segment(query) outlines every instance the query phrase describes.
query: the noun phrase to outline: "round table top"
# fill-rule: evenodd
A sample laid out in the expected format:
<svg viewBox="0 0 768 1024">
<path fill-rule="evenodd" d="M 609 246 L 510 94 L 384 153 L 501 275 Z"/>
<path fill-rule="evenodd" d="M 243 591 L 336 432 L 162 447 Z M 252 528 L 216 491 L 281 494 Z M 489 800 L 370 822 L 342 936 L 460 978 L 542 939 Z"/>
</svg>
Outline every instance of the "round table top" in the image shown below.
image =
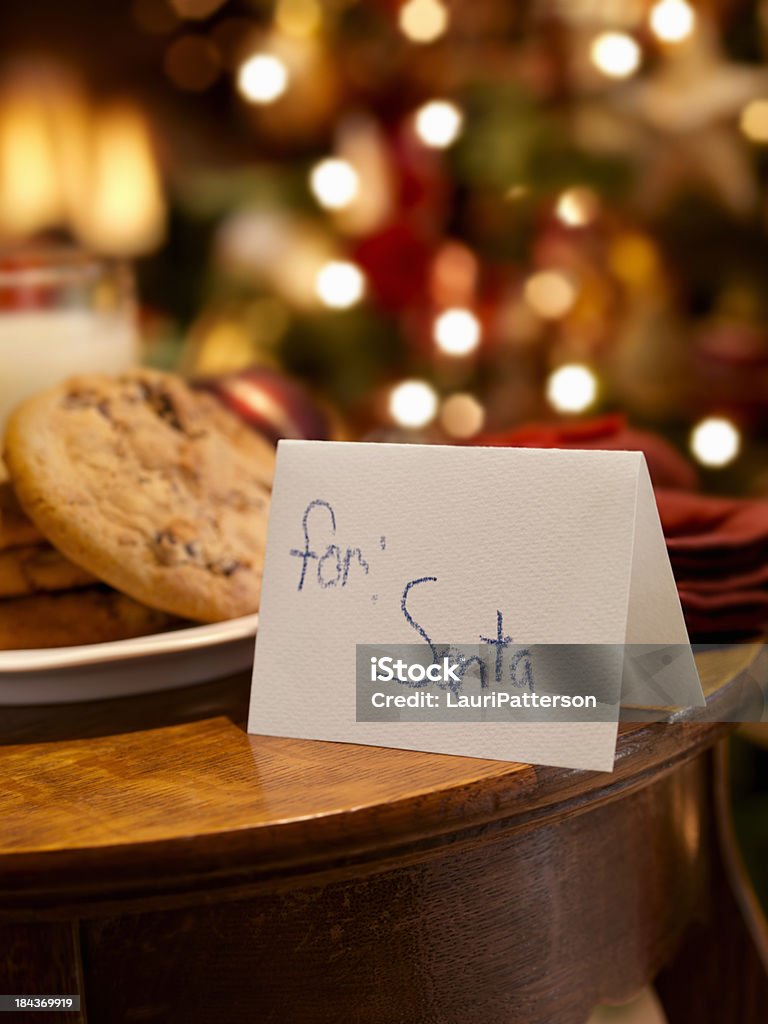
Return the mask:
<svg viewBox="0 0 768 1024">
<path fill-rule="evenodd" d="M 275 872 L 333 866 L 344 859 L 380 857 L 390 851 L 425 848 L 456 834 L 513 819 L 522 826 L 638 784 L 651 768 L 664 771 L 708 745 L 728 729 L 727 719 L 747 681 L 768 675 L 762 644 L 706 652 L 696 657 L 709 709 L 677 713 L 678 724 L 621 724 L 614 773 L 586 772 L 383 748 L 250 735 L 244 731 L 250 680 L 245 676 L 147 696 L 48 708 L 19 707 L 0 710 L 0 901 L 4 906 L 110 892 L 130 893 L 171 885 L 230 884 L 241 878 L 274 877 Z"/>
</svg>

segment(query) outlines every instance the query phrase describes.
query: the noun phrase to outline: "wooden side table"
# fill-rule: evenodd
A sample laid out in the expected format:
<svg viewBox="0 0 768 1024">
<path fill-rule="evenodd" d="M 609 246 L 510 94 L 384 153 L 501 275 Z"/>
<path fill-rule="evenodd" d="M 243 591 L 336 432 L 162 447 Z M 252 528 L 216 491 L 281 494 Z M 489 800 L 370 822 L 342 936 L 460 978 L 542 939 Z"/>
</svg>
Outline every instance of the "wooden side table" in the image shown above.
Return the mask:
<svg viewBox="0 0 768 1024">
<path fill-rule="evenodd" d="M 768 1004 L 768 941 L 761 917 L 743 881 L 725 813 L 722 754 L 716 751 L 740 693 L 768 670 L 759 646 L 703 655 L 699 664 L 710 708 L 668 724 L 622 726 L 614 774 L 590 773 L 355 746 L 249 736 L 243 731 L 249 680 L 238 678 L 151 697 L 50 709 L 1 709 L 0 734 L 0 994 L 81 994 L 84 1010 L 54 1020 L 114 1022 L 334 1024 L 583 1024 L 595 1003 L 624 1000 L 654 977 L 671 1024 L 754 1024 L 764 1021 Z M 45 1018 L 19 1013 L 8 1021 Z"/>
</svg>

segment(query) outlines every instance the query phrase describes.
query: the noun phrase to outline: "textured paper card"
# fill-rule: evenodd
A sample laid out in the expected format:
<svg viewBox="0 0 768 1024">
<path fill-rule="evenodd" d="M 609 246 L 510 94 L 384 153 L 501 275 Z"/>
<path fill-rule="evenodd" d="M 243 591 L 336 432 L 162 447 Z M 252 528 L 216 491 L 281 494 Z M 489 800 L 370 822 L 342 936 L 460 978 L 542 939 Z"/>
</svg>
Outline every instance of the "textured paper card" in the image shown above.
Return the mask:
<svg viewBox="0 0 768 1024">
<path fill-rule="evenodd" d="M 588 769 L 612 770 L 617 730 L 616 721 L 409 721 L 356 721 L 356 645 L 475 644 L 499 635 L 524 645 L 684 645 L 666 689 L 683 705 L 703 702 L 644 459 L 641 453 L 284 441 L 278 446 L 249 718 L 249 732 L 385 746 Z M 644 689 L 644 672 L 623 672 L 620 657 L 607 672 L 634 704 L 658 704 Z"/>
</svg>

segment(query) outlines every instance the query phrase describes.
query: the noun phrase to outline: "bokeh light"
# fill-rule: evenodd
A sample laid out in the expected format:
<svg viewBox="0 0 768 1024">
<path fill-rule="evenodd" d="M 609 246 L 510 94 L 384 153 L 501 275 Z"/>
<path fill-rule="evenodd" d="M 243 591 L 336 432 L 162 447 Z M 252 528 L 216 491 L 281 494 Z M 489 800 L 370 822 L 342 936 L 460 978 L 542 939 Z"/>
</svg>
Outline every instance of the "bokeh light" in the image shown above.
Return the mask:
<svg viewBox="0 0 768 1024">
<path fill-rule="evenodd" d="M 466 439 L 474 436 L 482 429 L 485 419 L 485 410 L 476 397 L 468 393 L 456 393 L 446 398 L 440 406 L 440 422 L 447 435 L 459 439 Z"/>
<path fill-rule="evenodd" d="M 313 193 L 321 205 L 329 209 L 341 209 L 349 205 L 357 196 L 359 188 L 359 180 L 357 172 L 349 162 L 342 159 L 330 158 L 321 161 L 312 169 L 310 177 L 310 185 Z"/>
<path fill-rule="evenodd" d="M 478 319 L 471 311 L 466 309 L 455 308 L 444 311 L 436 318 L 434 326 L 434 338 L 437 348 L 445 354 L 453 356 L 465 356 L 476 350 L 479 344 L 481 335 L 481 328 Z"/>
<path fill-rule="evenodd" d="M 651 10 L 649 20 L 650 27 L 654 35 L 663 42 L 678 43 L 689 37 L 694 30 L 696 17 L 694 9 L 684 0 L 659 0 Z"/>
<path fill-rule="evenodd" d="M 449 101 L 434 100 L 424 104 L 415 114 L 415 129 L 418 136 L 423 143 L 432 148 L 446 148 L 453 144 L 460 134 L 463 126 L 463 116 L 459 108 Z"/>
<path fill-rule="evenodd" d="M 640 67 L 641 55 L 640 48 L 636 41 L 628 34 L 621 32 L 602 32 L 593 41 L 590 52 L 592 61 L 596 68 L 608 77 L 622 79 L 630 76 Z"/>
<path fill-rule="evenodd" d="M 347 309 L 358 303 L 365 293 L 365 279 L 363 274 L 355 264 L 347 261 L 333 260 L 322 266 L 317 275 L 315 284 L 317 296 L 325 306 L 336 309 Z"/>
<path fill-rule="evenodd" d="M 619 235 L 610 247 L 608 254 L 608 263 L 612 272 L 624 283 L 633 288 L 647 287 L 660 271 L 659 255 L 650 237 L 638 231 L 628 231 Z"/>
<path fill-rule="evenodd" d="M 741 130 L 750 141 L 763 144 L 768 143 L 768 98 L 758 98 L 748 103 L 741 112 L 740 121 Z"/>
<path fill-rule="evenodd" d="M 451 239 L 445 241 L 440 247 L 433 260 L 430 273 L 430 290 L 432 299 L 438 308 L 463 307 L 469 303 L 474 293 L 480 271 L 479 262 L 475 253 L 467 246 L 455 240 Z"/>
<path fill-rule="evenodd" d="M 737 427 L 728 419 L 721 417 L 708 417 L 699 422 L 692 430 L 690 438 L 690 449 L 695 458 L 704 466 L 718 468 L 726 466 L 735 459 L 741 449 L 741 435 Z"/>
<path fill-rule="evenodd" d="M 421 380 L 406 380 L 394 387 L 390 393 L 388 406 L 390 415 L 396 424 L 410 428 L 420 428 L 426 426 L 434 419 L 437 412 L 438 400 L 435 390 L 429 383 Z"/>
<path fill-rule="evenodd" d="M 276 55 L 262 53 L 251 56 L 240 66 L 237 77 L 237 85 L 241 94 L 246 100 L 258 104 L 269 104 L 278 99 L 286 90 L 289 78 L 288 71 L 284 63 Z"/>
<path fill-rule="evenodd" d="M 557 319 L 567 314 L 573 306 L 577 293 L 575 286 L 567 276 L 558 270 L 544 270 L 533 274 L 527 281 L 524 288 L 524 297 L 529 306 L 541 317 L 547 319 Z"/>
<path fill-rule="evenodd" d="M 400 9 L 398 17 L 398 24 L 401 31 L 410 41 L 417 43 L 428 43 L 432 42 L 444 34 L 448 26 L 449 18 L 448 12 L 444 5 L 436 0 L 409 0 Z"/>
<path fill-rule="evenodd" d="M 280 31 L 287 35 L 299 38 L 309 37 L 318 31 L 322 23 L 322 9 L 318 0 L 279 0 L 275 12 L 275 22 Z"/>
<path fill-rule="evenodd" d="M 546 387 L 547 400 L 554 409 L 561 412 L 578 413 L 586 410 L 594 403 L 597 396 L 597 380 L 592 370 L 581 364 L 567 364 L 560 367 L 549 376 Z"/>
<path fill-rule="evenodd" d="M 583 227 L 591 223 L 596 217 L 599 206 L 597 195 L 589 188 L 576 186 L 565 191 L 558 198 L 555 210 L 556 215 L 563 224 L 570 227 Z"/>
<path fill-rule="evenodd" d="M 100 110 L 93 123 L 91 144 L 93 148 L 95 173 L 91 181 L 88 199 L 73 217 L 79 235 L 85 243 L 96 251 L 116 255 L 133 255 L 151 251 L 162 241 L 165 233 L 165 202 L 159 170 L 153 149 L 150 129 L 145 116 L 139 108 L 129 103 L 119 103 Z"/>
</svg>

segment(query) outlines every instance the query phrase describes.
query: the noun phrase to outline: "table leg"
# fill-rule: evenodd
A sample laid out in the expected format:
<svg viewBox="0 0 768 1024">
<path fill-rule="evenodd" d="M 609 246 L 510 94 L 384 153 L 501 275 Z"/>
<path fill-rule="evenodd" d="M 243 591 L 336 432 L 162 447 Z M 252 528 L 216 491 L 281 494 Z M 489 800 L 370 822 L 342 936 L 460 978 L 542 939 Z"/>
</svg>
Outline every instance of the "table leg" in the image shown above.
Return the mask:
<svg viewBox="0 0 768 1024">
<path fill-rule="evenodd" d="M 0 994 L 23 996 L 79 996 L 84 1007 L 84 994 L 77 922 L 14 923 L 0 924 Z M 7 1019 L 15 1024 L 39 1023 L 47 1015 L 34 1011 L 22 1011 L 10 1013 Z M 75 1012 L 55 1012 L 56 1024 L 86 1024 L 85 1011 Z"/>
<path fill-rule="evenodd" d="M 727 1024 L 764 1024 L 768 1005 L 768 928 L 745 871 L 736 842 L 731 821 L 728 779 L 727 746 L 726 740 L 711 753 L 712 803 L 711 827 L 708 839 L 711 855 L 706 901 L 699 919 L 691 924 L 675 957 L 658 976 L 656 987 L 670 1024 Z"/>
</svg>

